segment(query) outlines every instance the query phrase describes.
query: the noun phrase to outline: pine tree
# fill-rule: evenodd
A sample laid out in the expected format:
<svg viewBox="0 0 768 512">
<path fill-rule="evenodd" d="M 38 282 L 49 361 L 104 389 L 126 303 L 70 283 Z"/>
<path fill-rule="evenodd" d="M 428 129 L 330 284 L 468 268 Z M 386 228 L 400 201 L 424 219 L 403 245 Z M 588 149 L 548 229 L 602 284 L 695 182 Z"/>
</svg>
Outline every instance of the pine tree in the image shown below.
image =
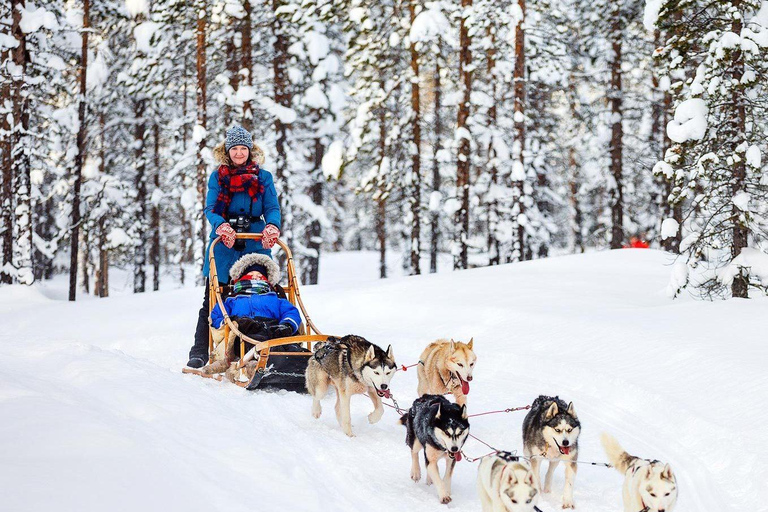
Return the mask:
<svg viewBox="0 0 768 512">
<path fill-rule="evenodd" d="M 668 232 L 682 230 L 681 254 L 686 258 L 687 272 L 678 266 L 671 285 L 672 292 L 676 294 L 689 285 L 704 296 L 724 296 L 727 289 L 733 297 L 747 297 L 750 286 L 764 289 L 761 267 L 767 256 L 757 248 L 767 232 L 763 216 L 768 192 L 761 168 L 761 155 L 765 150 L 764 134 L 760 124 L 767 114 L 762 85 L 766 78 L 766 54 L 768 46 L 768 16 L 758 1 L 735 0 L 703 5 L 694 2 L 684 5 L 668 3 L 661 6 L 658 21 L 661 28 L 678 14 L 684 20 L 687 31 L 673 33 L 659 52 L 672 61 L 671 69 L 695 69 L 695 76 L 686 76 L 685 87 L 674 87 L 676 104 L 674 118 L 667 127 L 668 136 L 675 142 L 657 171 L 673 177 L 681 185 L 673 191 L 671 201 L 673 205 L 683 201 L 683 224 L 678 227 L 675 220 L 665 220 Z"/>
</svg>

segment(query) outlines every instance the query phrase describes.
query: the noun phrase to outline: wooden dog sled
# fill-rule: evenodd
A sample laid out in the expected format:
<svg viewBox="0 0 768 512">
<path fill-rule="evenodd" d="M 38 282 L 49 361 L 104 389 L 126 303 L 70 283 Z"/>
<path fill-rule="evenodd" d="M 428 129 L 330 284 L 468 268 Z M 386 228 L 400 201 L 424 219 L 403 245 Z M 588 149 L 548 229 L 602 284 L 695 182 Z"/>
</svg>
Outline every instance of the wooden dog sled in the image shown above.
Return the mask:
<svg viewBox="0 0 768 512">
<path fill-rule="evenodd" d="M 232 332 L 240 338 L 240 351 L 234 383 L 249 390 L 258 389 L 265 387 L 277 387 L 296 391 L 303 390 L 303 370 L 299 379 L 297 373 L 287 373 L 272 369 L 275 363 L 281 363 L 295 369 L 304 369 L 312 352 L 313 343 L 325 341 L 330 337 L 321 333 L 309 316 L 301 298 L 293 257 L 289 248 L 281 239 L 276 242 L 286 255 L 287 284 L 281 287 L 286 297 L 299 311 L 302 317 L 302 322 L 296 335 L 263 341 L 256 340 L 242 333 L 226 312 L 224 301 L 230 286 L 220 286 L 214 256 L 214 247 L 221 241 L 220 237 L 214 240 L 209 249 L 207 256 L 209 260 L 209 284 L 210 288 L 209 315 L 217 303 L 224 317 L 224 335 L 221 343 L 226 343 Z M 202 370 L 185 367 L 181 372 L 219 380 L 224 379 L 222 374 L 205 374 Z M 238 233 L 235 238 L 245 240 L 261 240 L 261 233 Z M 270 377 L 275 375 L 292 376 L 288 379 L 289 385 L 281 385 L 285 380 L 269 385 Z M 213 355 L 215 349 L 213 336 L 209 325 L 209 357 Z M 253 364 L 248 362 L 257 360 L 252 377 L 246 370 L 247 365 L 253 372 Z M 253 345 L 250 350 L 246 350 L 246 344 Z"/>
</svg>

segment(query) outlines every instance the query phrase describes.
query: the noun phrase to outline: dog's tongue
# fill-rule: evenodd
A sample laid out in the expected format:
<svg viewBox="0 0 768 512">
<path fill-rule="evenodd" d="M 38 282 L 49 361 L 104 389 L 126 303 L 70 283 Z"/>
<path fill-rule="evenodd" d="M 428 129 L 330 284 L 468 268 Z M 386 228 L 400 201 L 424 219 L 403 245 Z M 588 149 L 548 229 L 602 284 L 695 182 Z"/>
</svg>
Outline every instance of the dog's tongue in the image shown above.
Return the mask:
<svg viewBox="0 0 768 512">
<path fill-rule="evenodd" d="M 388 389 L 380 391 L 383 393 L 384 397 L 389 399 L 391 396 L 390 391 Z"/>
<path fill-rule="evenodd" d="M 454 456 L 455 461 L 461 461 L 462 457 L 461 451 L 459 451 L 455 453 Z"/>
<path fill-rule="evenodd" d="M 561 452 L 565 455 L 569 455 L 570 449 L 570 447 L 568 447 L 562 446 L 564 447 L 560 447 Z"/>
<path fill-rule="evenodd" d="M 462 393 L 466 395 L 468 394 L 470 390 L 470 386 L 468 382 L 460 378 Z"/>
</svg>

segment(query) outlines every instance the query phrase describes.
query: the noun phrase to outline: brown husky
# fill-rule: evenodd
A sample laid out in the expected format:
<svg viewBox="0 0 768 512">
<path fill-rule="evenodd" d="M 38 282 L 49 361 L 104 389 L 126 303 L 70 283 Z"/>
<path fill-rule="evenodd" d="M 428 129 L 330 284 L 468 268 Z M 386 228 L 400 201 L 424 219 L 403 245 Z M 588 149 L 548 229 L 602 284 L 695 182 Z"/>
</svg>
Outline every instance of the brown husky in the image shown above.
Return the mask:
<svg viewBox="0 0 768 512">
<path fill-rule="evenodd" d="M 456 403 L 460 405 L 466 405 L 466 396 L 469 392 L 469 382 L 473 379 L 472 374 L 477 357 L 473 351 L 473 338 L 467 344 L 450 340 L 440 339 L 428 345 L 421 355 L 418 368 L 418 395 L 432 394 L 440 395 L 450 392 L 454 395 Z"/>
</svg>

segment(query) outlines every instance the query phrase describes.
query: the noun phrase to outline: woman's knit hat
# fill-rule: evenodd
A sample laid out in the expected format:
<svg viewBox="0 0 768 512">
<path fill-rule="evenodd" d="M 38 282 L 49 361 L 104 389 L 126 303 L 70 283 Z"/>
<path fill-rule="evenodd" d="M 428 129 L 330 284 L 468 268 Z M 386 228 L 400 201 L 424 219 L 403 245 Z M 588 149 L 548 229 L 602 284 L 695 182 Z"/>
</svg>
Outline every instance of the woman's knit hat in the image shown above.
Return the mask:
<svg viewBox="0 0 768 512">
<path fill-rule="evenodd" d="M 239 145 L 246 146 L 249 150 L 253 150 L 253 142 L 251 133 L 240 126 L 234 126 L 226 131 L 226 135 L 225 148 L 227 152 L 233 147 Z"/>
</svg>

